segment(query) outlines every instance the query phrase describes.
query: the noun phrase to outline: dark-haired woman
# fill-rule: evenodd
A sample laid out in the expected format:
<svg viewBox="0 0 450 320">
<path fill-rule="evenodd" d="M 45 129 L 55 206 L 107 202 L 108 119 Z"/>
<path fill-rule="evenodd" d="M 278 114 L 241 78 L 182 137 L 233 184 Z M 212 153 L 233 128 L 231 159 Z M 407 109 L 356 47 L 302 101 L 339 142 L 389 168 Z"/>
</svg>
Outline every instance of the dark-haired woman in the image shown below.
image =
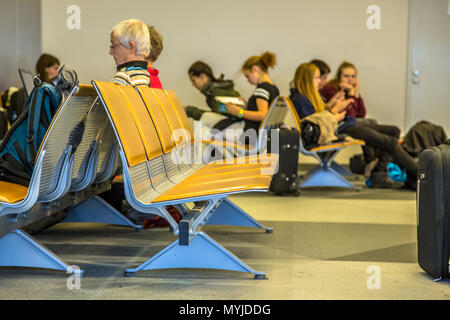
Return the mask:
<svg viewBox="0 0 450 320">
<path fill-rule="evenodd" d="M 189 118 L 202 121 L 204 126 L 214 128 L 216 124 L 223 120 L 220 130 L 237 121 L 234 117 L 230 117 L 226 108 L 225 105 L 216 100 L 216 97 L 220 96 L 233 97 L 238 97 L 241 95 L 234 88 L 234 84 L 232 80 L 225 80 L 223 74 L 218 78 L 216 78 L 210 66 L 202 61 L 197 61 L 188 69 L 188 74 L 193 86 L 205 96 L 207 104 L 211 112 L 192 106 L 186 106 L 186 112 Z"/>
<path fill-rule="evenodd" d="M 44 52 L 39 58 L 36 64 L 36 72 L 41 80 L 41 81 L 45 82 L 50 83 L 51 80 L 55 78 L 58 74 L 60 64 L 59 60 L 55 56 L 45 53 Z"/>
</svg>

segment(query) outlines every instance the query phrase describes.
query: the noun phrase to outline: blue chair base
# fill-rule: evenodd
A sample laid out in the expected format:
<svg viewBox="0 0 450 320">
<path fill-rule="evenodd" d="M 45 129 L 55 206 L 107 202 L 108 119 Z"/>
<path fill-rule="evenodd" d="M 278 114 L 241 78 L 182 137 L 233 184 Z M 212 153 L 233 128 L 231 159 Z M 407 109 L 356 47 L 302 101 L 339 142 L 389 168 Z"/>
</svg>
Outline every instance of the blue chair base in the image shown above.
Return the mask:
<svg viewBox="0 0 450 320">
<path fill-rule="evenodd" d="M 27 267 L 49 269 L 66 271 L 68 273 L 82 274 L 84 270 L 74 269 L 61 260 L 45 247 L 41 245 L 24 231 L 16 230 L 7 234 L 0 238 L 0 266 L 11 267 Z"/>
<path fill-rule="evenodd" d="M 209 218 L 205 225 L 227 225 L 238 226 L 251 227 L 263 229 L 268 233 L 273 232 L 273 228 L 264 226 L 258 222 L 244 211 L 236 205 L 226 198 L 225 200 L 220 203 L 220 204 Z"/>
<path fill-rule="evenodd" d="M 203 232 L 198 232 L 190 242 L 189 245 L 183 246 L 179 245 L 179 240 L 175 241 L 171 244 L 135 269 L 126 269 L 125 276 L 133 276 L 136 272 L 146 270 L 165 269 L 188 268 L 217 269 L 252 273 L 256 279 L 265 279 L 265 273 L 255 271 Z"/>
<path fill-rule="evenodd" d="M 326 168 L 319 166 L 309 172 L 306 180 L 300 184 L 300 188 L 319 187 L 336 187 L 349 188 L 359 190 L 362 188 L 356 186 L 351 183 L 335 170 L 330 167 Z"/>
<path fill-rule="evenodd" d="M 334 161 L 332 161 L 331 165 L 330 165 L 332 169 L 339 173 L 340 174 L 344 176 L 351 176 L 353 175 L 352 172 L 351 172 L 344 167 L 340 165 Z"/>
<path fill-rule="evenodd" d="M 142 225 L 136 225 L 104 200 L 97 196 L 95 196 L 79 204 L 70 210 L 66 219 L 60 223 L 102 223 L 116 225 L 126 226 L 131 227 L 137 229 L 142 229 Z"/>
</svg>

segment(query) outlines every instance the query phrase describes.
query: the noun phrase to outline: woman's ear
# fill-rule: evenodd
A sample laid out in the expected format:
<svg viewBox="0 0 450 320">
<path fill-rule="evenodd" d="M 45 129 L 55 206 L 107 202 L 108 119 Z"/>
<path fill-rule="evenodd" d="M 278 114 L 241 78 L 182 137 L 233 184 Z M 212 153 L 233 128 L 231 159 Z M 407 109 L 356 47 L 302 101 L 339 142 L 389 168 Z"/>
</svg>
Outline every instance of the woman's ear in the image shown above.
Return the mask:
<svg viewBox="0 0 450 320">
<path fill-rule="evenodd" d="M 128 44 L 129 48 L 131 52 L 131 53 L 135 55 L 136 53 L 136 45 L 134 41 L 129 41 Z"/>
</svg>

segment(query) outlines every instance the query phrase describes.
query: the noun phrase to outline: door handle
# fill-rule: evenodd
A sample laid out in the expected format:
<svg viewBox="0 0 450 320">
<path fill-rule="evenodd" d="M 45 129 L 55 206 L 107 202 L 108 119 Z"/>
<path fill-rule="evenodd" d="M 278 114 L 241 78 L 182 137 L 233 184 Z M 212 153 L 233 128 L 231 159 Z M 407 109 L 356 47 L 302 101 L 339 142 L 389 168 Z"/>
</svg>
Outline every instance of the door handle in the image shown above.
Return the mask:
<svg viewBox="0 0 450 320">
<path fill-rule="evenodd" d="M 412 75 L 413 73 L 413 77 L 412 80 L 413 84 L 418 84 L 420 81 L 419 77 L 420 73 L 419 70 L 415 69 L 414 71 L 413 69 Z"/>
</svg>

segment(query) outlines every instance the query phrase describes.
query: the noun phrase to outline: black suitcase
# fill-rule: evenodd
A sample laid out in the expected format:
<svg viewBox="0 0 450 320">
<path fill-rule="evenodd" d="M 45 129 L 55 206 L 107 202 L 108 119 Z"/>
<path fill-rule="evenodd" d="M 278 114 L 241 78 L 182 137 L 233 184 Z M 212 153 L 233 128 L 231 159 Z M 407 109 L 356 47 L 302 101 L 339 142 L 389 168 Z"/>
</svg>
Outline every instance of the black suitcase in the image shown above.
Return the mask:
<svg viewBox="0 0 450 320">
<path fill-rule="evenodd" d="M 298 130 L 282 128 L 277 130 L 279 134 L 275 135 L 268 134 L 267 145 L 268 152 L 271 153 L 271 142 L 276 136 L 279 140 L 279 148 L 278 152 L 279 156 L 277 173 L 273 175 L 269 190 L 278 195 L 288 195 L 297 196 L 301 194 L 298 188 L 298 181 L 297 177 L 298 171 L 299 143 L 300 135 Z"/>
<path fill-rule="evenodd" d="M 418 260 L 420 267 L 430 275 L 437 279 L 449 278 L 449 256 L 450 234 L 450 144 L 444 144 L 439 146 L 429 148 L 424 150 L 419 157 L 419 179 L 416 204 L 417 208 L 417 224 Z"/>
</svg>

